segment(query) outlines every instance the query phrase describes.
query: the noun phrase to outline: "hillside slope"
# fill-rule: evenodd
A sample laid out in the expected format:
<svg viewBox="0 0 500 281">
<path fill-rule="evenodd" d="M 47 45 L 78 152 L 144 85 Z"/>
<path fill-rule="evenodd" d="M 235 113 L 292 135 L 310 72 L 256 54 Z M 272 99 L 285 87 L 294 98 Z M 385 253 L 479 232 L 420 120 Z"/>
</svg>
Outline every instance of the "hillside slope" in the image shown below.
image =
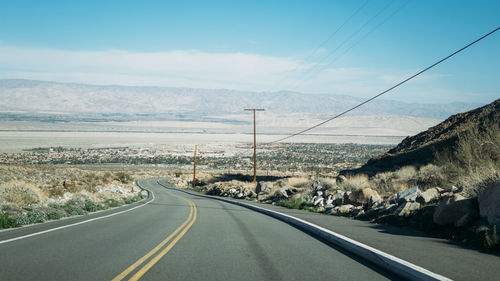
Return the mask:
<svg viewBox="0 0 500 281">
<path fill-rule="evenodd" d="M 397 170 L 401 167 L 410 165 L 418 167 L 431 163 L 438 164 L 444 162 L 463 162 L 463 164 L 479 161 L 486 161 L 488 157 L 497 162 L 500 157 L 500 150 L 498 149 L 500 133 L 500 98 L 490 104 L 470 111 L 454 115 L 437 125 L 414 136 L 408 137 L 395 147 L 386 153 L 375 157 L 371 159 L 359 169 L 342 171 L 341 174 L 355 174 L 364 173 L 370 176 L 380 172 Z"/>
</svg>

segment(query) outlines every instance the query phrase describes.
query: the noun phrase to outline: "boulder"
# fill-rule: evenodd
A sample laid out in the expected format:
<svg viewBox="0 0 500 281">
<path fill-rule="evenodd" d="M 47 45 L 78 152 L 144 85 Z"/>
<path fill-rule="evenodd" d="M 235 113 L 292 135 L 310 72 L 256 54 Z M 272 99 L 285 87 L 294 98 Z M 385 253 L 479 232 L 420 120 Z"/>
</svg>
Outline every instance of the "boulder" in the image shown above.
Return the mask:
<svg viewBox="0 0 500 281">
<path fill-rule="evenodd" d="M 397 193 L 395 197 L 396 198 L 390 198 L 392 199 L 391 203 L 415 202 L 420 193 L 420 191 L 418 187 L 414 187 Z"/>
<path fill-rule="evenodd" d="M 465 225 L 479 216 L 478 212 L 477 212 L 475 199 L 468 199 L 458 194 L 447 196 L 443 199 L 441 203 L 435 210 L 433 216 L 433 220 L 436 224 L 441 225 L 455 225 L 456 227 L 460 227 Z"/>
<path fill-rule="evenodd" d="M 323 206 L 319 206 L 316 210 L 316 212 L 320 212 L 321 213 L 326 211 L 326 208 Z"/>
<path fill-rule="evenodd" d="M 416 202 L 405 202 L 397 208 L 395 212 L 396 215 L 401 216 L 409 216 L 411 213 L 412 212 L 419 209 L 420 207 L 420 203 Z"/>
<path fill-rule="evenodd" d="M 352 215 L 355 216 L 360 216 L 366 213 L 365 212 L 363 209 L 355 209 L 352 211 Z"/>
<path fill-rule="evenodd" d="M 331 204 L 328 203 L 326 204 L 324 205 L 326 206 L 324 206 L 326 210 L 329 210 L 335 207 L 334 205 L 330 203 Z"/>
<path fill-rule="evenodd" d="M 348 195 L 349 201 L 352 204 L 357 204 L 359 205 L 369 203 L 371 199 L 372 201 L 381 200 L 381 198 L 379 194 L 375 191 L 370 188 L 363 188 L 365 189 L 361 189 L 353 191 L 352 193 Z"/>
<path fill-rule="evenodd" d="M 338 210 L 341 208 L 338 206 L 335 207 L 330 209 L 327 209 L 325 213 L 329 215 L 334 215 L 338 213 Z"/>
<path fill-rule="evenodd" d="M 313 190 L 317 190 L 322 188 L 322 186 L 320 181 L 317 180 L 313 182 L 311 186 L 311 187 Z"/>
<path fill-rule="evenodd" d="M 432 188 L 420 193 L 417 198 L 417 202 L 418 202 L 421 204 L 425 204 L 435 200 L 439 198 L 440 194 L 438 190 L 435 188 Z"/>
<path fill-rule="evenodd" d="M 488 220 L 491 225 L 496 225 L 500 228 L 500 182 L 496 182 L 491 184 L 490 184 L 483 189 L 480 193 L 478 197 L 480 215 Z"/>
<path fill-rule="evenodd" d="M 340 191 L 334 188 L 330 188 L 324 191 L 326 196 L 332 196 L 338 193 Z"/>
<path fill-rule="evenodd" d="M 354 206 L 350 204 L 345 204 L 347 205 L 343 205 L 339 207 L 338 212 L 338 213 L 342 213 L 342 214 L 350 212 L 354 207 Z"/>
<path fill-rule="evenodd" d="M 322 206 L 323 204 L 324 198 L 319 196 L 314 200 L 313 204 L 314 206 L 318 206 L 318 205 Z"/>
<path fill-rule="evenodd" d="M 337 193 L 331 197 L 332 201 L 332 204 L 337 205 L 342 205 L 344 202 L 344 194 L 342 193 Z"/>
<path fill-rule="evenodd" d="M 289 195 L 287 191 L 288 191 L 288 188 L 287 190 L 285 186 L 284 188 L 280 188 L 277 193 L 278 193 L 280 197 L 287 198 L 289 197 Z"/>
<path fill-rule="evenodd" d="M 380 209 L 385 207 L 386 202 L 384 200 L 380 199 L 375 201 L 371 200 L 370 199 L 369 205 L 368 203 L 370 209 Z"/>
<path fill-rule="evenodd" d="M 398 206 L 397 204 L 388 204 L 390 205 L 386 205 L 384 208 L 384 211 L 391 212 L 394 210 L 395 210 L 399 207 Z"/>
<path fill-rule="evenodd" d="M 349 196 L 352 193 L 349 191 L 345 191 L 343 194 L 343 202 L 344 204 L 348 204 L 350 203 Z"/>
<path fill-rule="evenodd" d="M 263 192 L 268 193 L 272 191 L 274 187 L 272 182 L 259 181 L 257 185 L 255 191 L 257 193 Z"/>
</svg>

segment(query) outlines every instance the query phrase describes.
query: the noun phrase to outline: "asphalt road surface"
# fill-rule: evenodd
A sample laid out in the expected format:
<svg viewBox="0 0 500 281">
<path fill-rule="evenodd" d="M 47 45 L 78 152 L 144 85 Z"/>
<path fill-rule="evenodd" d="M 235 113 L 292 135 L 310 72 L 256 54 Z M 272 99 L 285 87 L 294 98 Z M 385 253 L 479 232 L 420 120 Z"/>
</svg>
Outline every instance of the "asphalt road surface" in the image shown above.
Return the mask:
<svg viewBox="0 0 500 281">
<path fill-rule="evenodd" d="M 126 207 L 90 215 L 0 232 L 0 280 L 297 280 L 384 280 L 397 278 L 359 259 L 329 245 L 283 222 L 245 208 L 211 199 L 202 198 L 162 187 L 153 179 L 139 181 L 140 185 L 152 191 L 155 198 Z"/>
</svg>

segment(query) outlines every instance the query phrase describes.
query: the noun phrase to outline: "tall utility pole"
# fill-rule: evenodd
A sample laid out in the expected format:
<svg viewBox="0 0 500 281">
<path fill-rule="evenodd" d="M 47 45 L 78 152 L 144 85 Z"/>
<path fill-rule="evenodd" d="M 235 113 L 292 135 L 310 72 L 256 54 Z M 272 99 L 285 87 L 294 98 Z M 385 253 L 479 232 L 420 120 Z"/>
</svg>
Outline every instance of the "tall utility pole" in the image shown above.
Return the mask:
<svg viewBox="0 0 500 281">
<path fill-rule="evenodd" d="M 253 145 L 254 153 L 254 176 L 253 183 L 256 183 L 256 111 L 264 111 L 264 109 L 261 109 L 254 108 L 250 109 L 243 109 L 246 111 L 253 111 L 253 122 L 254 140 L 254 147 Z"/>
<path fill-rule="evenodd" d="M 192 187 L 195 188 L 196 184 L 196 167 L 197 151 L 197 145 L 195 145 L 194 156 L 194 163 L 193 178 L 193 182 Z"/>
</svg>

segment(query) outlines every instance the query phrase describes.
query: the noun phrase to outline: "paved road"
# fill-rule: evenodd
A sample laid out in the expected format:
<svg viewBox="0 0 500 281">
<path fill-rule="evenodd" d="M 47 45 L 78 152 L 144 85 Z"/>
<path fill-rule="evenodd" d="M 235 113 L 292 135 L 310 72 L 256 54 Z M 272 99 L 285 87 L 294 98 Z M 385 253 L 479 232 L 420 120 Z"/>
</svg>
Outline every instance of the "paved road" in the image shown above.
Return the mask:
<svg viewBox="0 0 500 281">
<path fill-rule="evenodd" d="M 431 237 L 411 229 L 387 225 L 383 225 L 342 217 L 332 216 L 301 210 L 287 208 L 253 201 L 232 199 L 238 201 L 287 214 L 310 222 L 375 248 L 436 273 L 455 280 L 500 280 L 499 274 L 500 268 L 500 255 L 467 248 L 444 239 Z"/>
<path fill-rule="evenodd" d="M 201 198 L 159 186 L 154 179 L 140 181 L 141 185 L 153 191 L 155 199 L 147 204 L 130 206 L 133 210 L 85 223 L 80 223 L 90 217 L 82 217 L 13 230 L 0 232 L 0 276 L 1 280 L 196 280 L 379 280 L 395 279 L 389 275 L 286 224 L 269 217 L 238 206 L 210 199 Z M 80 224 L 5 243 L 1 241 L 76 223 Z M 120 209 L 89 216 L 93 218 L 114 213 Z"/>
</svg>

